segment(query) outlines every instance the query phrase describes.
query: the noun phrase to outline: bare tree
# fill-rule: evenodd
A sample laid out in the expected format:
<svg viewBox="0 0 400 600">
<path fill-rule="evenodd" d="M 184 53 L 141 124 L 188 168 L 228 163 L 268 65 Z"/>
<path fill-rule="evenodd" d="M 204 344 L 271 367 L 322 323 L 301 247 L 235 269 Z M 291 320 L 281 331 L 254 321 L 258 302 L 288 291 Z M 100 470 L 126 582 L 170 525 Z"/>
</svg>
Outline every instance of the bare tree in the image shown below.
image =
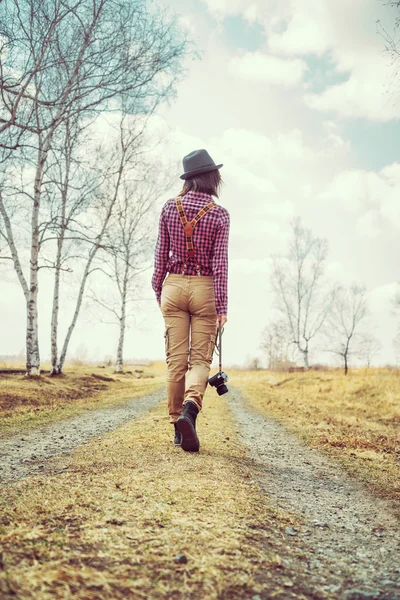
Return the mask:
<svg viewBox="0 0 400 600">
<path fill-rule="evenodd" d="M 400 365 L 400 330 L 398 330 L 395 336 L 392 341 L 393 349 L 394 347 L 395 355 L 396 365 Z"/>
<path fill-rule="evenodd" d="M 325 335 L 327 340 L 326 349 L 342 359 L 344 367 L 344 372 L 347 376 L 350 356 L 362 354 L 362 345 L 365 339 L 368 313 L 367 298 L 367 294 L 365 286 L 354 284 L 349 288 L 340 287 L 336 291 L 335 298 L 325 326 Z"/>
<path fill-rule="evenodd" d="M 393 26 L 390 31 L 379 19 L 377 22 L 377 33 L 382 37 L 384 45 L 384 50 L 390 58 L 392 73 L 388 82 L 387 91 L 395 102 L 397 102 L 400 90 L 399 85 L 400 57 L 400 39 L 399 35 L 400 19 L 400 4 L 399 0 L 380 0 L 384 5 L 390 9 L 393 9 Z"/>
<path fill-rule="evenodd" d="M 292 224 L 293 230 L 293 237 L 286 257 L 273 256 L 273 269 L 271 277 L 271 282 L 275 293 L 278 306 L 287 324 L 292 340 L 303 357 L 305 370 L 309 369 L 309 349 L 310 341 L 319 333 L 331 307 L 334 296 L 334 290 L 327 288 L 327 284 L 324 274 L 324 269 L 328 251 L 327 240 L 313 236 L 312 231 L 303 227 L 300 218 L 295 218 Z"/>
<path fill-rule="evenodd" d="M 25 260 L 17 247 L 12 202 L 4 190 L 0 197 L 0 212 L 14 267 L 25 297 L 27 310 L 26 344 L 27 348 L 27 375 L 40 375 L 40 360 L 38 336 L 38 307 L 41 212 L 45 192 L 48 163 L 60 128 L 76 116 L 84 120 L 105 111 L 124 109 L 133 114 L 151 112 L 161 100 L 171 95 L 187 45 L 185 36 L 164 12 L 148 6 L 147 0 L 76 0 L 73 4 L 61 0 L 4 0 L 0 4 L 0 147 L 5 153 L 7 166 L 25 162 L 32 173 L 31 191 L 29 195 L 30 221 L 29 262 Z"/>
<path fill-rule="evenodd" d="M 152 267 L 152 251 L 157 228 L 154 218 L 153 208 L 157 200 L 172 182 L 168 181 L 167 170 L 160 165 L 150 164 L 142 156 L 140 164 L 133 172 L 127 171 L 124 178 L 120 193 L 117 198 L 114 217 L 106 234 L 105 252 L 101 254 L 101 270 L 109 284 L 93 290 L 90 297 L 112 318 L 110 322 L 118 325 L 118 339 L 115 372 L 122 372 L 124 361 L 124 345 L 126 329 L 135 313 L 135 307 L 140 300 L 142 279 L 140 275 Z"/>
<path fill-rule="evenodd" d="M 272 369 L 274 364 L 278 362 L 285 362 L 289 360 L 289 355 L 290 347 L 292 344 L 290 332 L 288 328 L 287 323 L 284 319 L 279 319 L 270 322 L 262 331 L 260 348 L 267 354 L 268 368 Z"/>
<path fill-rule="evenodd" d="M 126 115 L 122 115 L 119 130 L 118 139 L 114 147 L 105 149 L 102 160 L 97 157 L 100 167 L 104 163 L 104 170 L 107 174 L 101 188 L 97 190 L 97 198 L 92 210 L 90 233 L 86 233 L 86 241 L 90 242 L 87 255 L 84 261 L 84 266 L 81 276 L 78 294 L 72 319 L 65 338 L 55 371 L 57 375 L 61 373 L 64 365 L 71 337 L 75 327 L 81 308 L 88 279 L 92 272 L 96 270 L 95 259 L 99 250 L 117 248 L 111 237 L 107 235 L 114 211 L 118 209 L 117 202 L 123 192 L 126 172 L 134 169 L 139 161 L 138 154 L 140 147 L 140 139 L 142 128 L 137 129 L 135 121 L 127 119 Z M 132 245 L 134 240 L 131 238 Z"/>
<path fill-rule="evenodd" d="M 61 146 L 55 150 L 49 175 L 52 186 L 47 201 L 49 211 L 46 234 L 42 241 L 46 265 L 54 271 L 53 298 L 51 320 L 51 375 L 57 374 L 58 348 L 58 331 L 61 285 L 61 277 L 63 273 L 72 271 L 70 264 L 73 260 L 77 246 L 87 239 L 86 227 L 82 228 L 82 223 L 93 200 L 95 192 L 99 189 L 101 178 L 98 173 L 88 168 L 79 150 L 88 143 L 87 139 L 82 139 L 82 125 L 79 118 L 66 119 L 64 127 L 60 128 Z M 47 259 L 49 244 L 51 258 Z M 55 242 L 56 248 L 52 249 Z"/>
<path fill-rule="evenodd" d="M 375 356 L 379 354 L 382 349 L 382 344 L 371 332 L 367 332 L 360 336 L 359 345 L 358 356 L 366 362 L 368 368 L 370 368 L 372 361 Z"/>
</svg>

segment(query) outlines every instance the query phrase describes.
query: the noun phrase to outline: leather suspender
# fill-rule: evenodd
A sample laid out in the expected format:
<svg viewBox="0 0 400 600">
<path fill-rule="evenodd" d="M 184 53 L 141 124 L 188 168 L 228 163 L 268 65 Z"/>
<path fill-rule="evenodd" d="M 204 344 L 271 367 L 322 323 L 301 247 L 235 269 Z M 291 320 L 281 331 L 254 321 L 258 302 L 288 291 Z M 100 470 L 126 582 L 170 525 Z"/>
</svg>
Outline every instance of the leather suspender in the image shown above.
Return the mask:
<svg viewBox="0 0 400 600">
<path fill-rule="evenodd" d="M 182 274 L 184 274 L 187 268 L 187 263 L 190 258 L 194 258 L 195 252 L 193 242 L 193 232 L 195 227 L 202 217 L 206 215 L 212 209 L 217 206 L 215 202 L 211 202 L 202 208 L 190 222 L 187 219 L 182 203 L 182 199 L 179 195 L 176 199 L 176 206 L 182 226 L 184 230 L 186 238 L 186 246 L 188 257 L 183 269 Z M 200 265 L 196 263 L 196 271 L 198 276 L 200 276 Z"/>
</svg>

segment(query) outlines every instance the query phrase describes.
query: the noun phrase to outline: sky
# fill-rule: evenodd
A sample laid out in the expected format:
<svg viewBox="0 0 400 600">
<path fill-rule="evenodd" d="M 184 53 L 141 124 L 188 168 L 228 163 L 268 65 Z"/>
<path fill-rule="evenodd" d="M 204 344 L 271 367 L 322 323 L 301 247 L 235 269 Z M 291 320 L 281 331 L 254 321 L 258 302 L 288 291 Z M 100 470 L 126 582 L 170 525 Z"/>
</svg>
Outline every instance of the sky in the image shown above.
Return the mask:
<svg viewBox="0 0 400 600">
<path fill-rule="evenodd" d="M 272 254 L 286 254 L 293 217 L 300 216 L 304 225 L 329 242 L 328 276 L 341 284 L 364 283 L 369 291 L 372 326 L 384 346 L 375 364 L 395 363 L 392 341 L 399 320 L 391 312 L 391 299 L 400 281 L 398 259 L 400 252 L 400 161 L 398 145 L 400 134 L 400 98 L 397 94 L 399 82 L 378 28 L 393 29 L 395 13 L 378 0 L 171 0 L 167 7 L 176 13 L 201 55 L 187 60 L 185 78 L 178 84 L 176 99 L 160 109 L 155 126 L 166 137 L 169 163 L 180 164 L 182 157 L 197 148 L 207 148 L 216 163 L 222 163 L 223 191 L 218 201 L 228 209 L 231 219 L 229 258 L 229 298 L 228 319 L 223 336 L 225 365 L 244 364 L 257 356 L 263 361 L 259 335 L 274 314 L 274 301 L 269 281 Z M 151 268 L 145 276 L 146 302 L 126 336 L 126 357 L 164 359 L 163 318 L 151 291 Z M 24 346 L 24 300 L 17 282 L 10 276 L 0 300 L 0 354 L 18 353 Z M 118 332 L 110 325 L 100 324 L 85 308 L 72 339 L 72 353 L 98 359 L 114 354 Z M 158 215 L 163 203 L 181 190 L 178 171 L 176 183 L 157 203 Z M 42 356 L 48 356 L 48 328 L 43 329 Z M 49 307 L 41 305 L 43 316 Z M 311 353 L 314 360 L 325 358 Z M 68 315 L 68 304 L 62 314 Z"/>
</svg>

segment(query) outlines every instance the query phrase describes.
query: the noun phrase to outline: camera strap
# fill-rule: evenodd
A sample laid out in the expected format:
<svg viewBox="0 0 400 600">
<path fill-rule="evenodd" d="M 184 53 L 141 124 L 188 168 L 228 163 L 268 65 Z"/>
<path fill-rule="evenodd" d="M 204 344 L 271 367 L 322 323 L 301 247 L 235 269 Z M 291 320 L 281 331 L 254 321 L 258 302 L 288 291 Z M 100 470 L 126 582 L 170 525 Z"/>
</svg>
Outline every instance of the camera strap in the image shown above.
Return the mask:
<svg viewBox="0 0 400 600">
<path fill-rule="evenodd" d="M 222 372 L 222 334 L 224 330 L 225 329 L 221 328 L 221 324 L 219 323 L 218 329 L 216 334 L 215 343 L 215 349 L 217 354 L 219 358 L 219 372 Z"/>
</svg>

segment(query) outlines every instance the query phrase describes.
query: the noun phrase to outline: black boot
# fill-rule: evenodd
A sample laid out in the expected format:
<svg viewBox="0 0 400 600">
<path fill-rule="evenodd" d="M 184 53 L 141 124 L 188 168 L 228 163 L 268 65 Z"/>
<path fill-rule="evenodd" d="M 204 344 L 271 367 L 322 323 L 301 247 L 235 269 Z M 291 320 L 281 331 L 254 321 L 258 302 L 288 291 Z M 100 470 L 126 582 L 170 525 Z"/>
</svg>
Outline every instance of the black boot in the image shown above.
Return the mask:
<svg viewBox="0 0 400 600">
<path fill-rule="evenodd" d="M 176 423 L 176 426 L 182 435 L 181 446 L 183 450 L 195 452 L 199 451 L 200 443 L 196 433 L 195 427 L 197 415 L 199 411 L 195 403 L 188 400 L 183 407 L 183 411 Z"/>
<path fill-rule="evenodd" d="M 181 446 L 182 439 L 182 435 L 178 429 L 176 423 L 174 423 L 175 434 L 174 441 L 174 445 L 177 446 Z"/>
</svg>

